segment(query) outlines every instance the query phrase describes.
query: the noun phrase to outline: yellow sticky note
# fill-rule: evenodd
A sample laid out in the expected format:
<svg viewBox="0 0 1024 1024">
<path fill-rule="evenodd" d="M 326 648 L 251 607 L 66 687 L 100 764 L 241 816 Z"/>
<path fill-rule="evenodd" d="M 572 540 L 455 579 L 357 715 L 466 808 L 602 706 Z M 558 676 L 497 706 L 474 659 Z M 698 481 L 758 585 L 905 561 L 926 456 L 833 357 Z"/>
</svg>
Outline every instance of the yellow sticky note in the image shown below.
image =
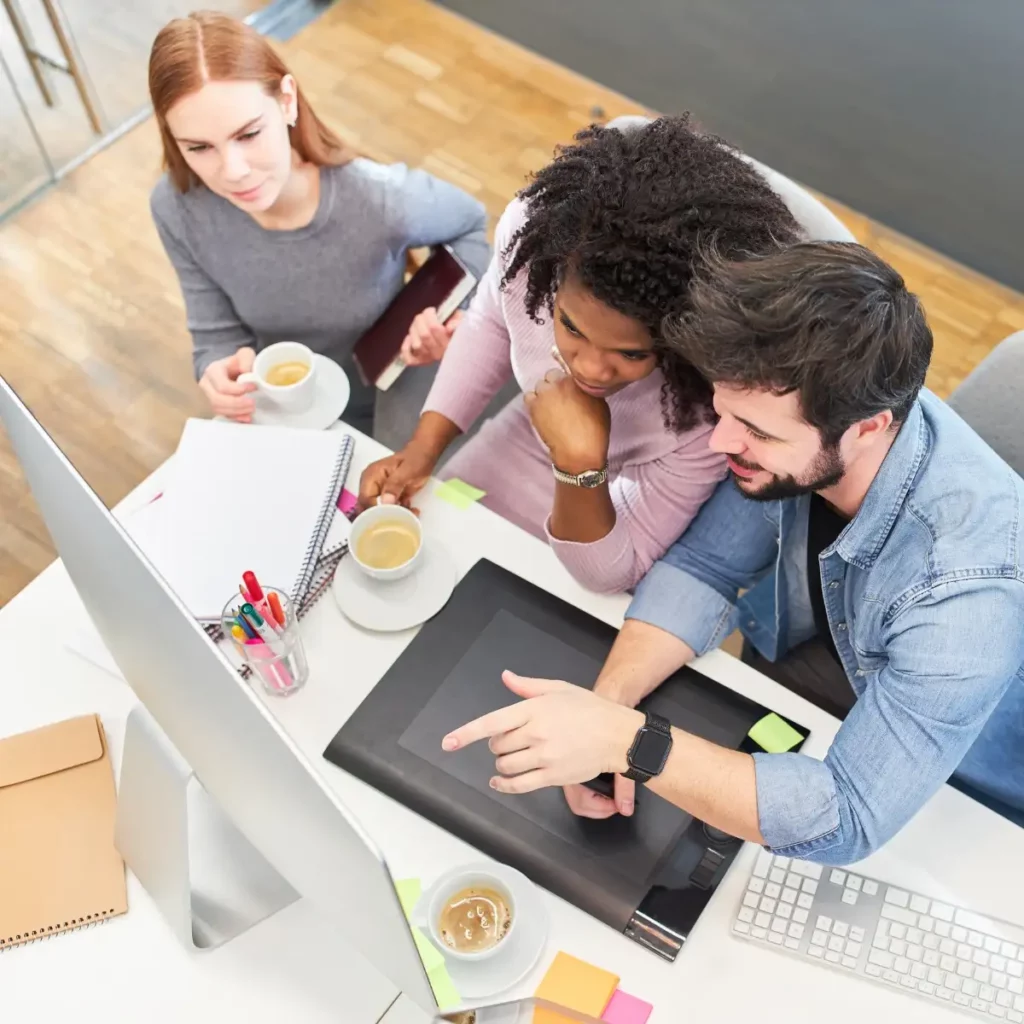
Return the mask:
<svg viewBox="0 0 1024 1024">
<path fill-rule="evenodd" d="M 462 1000 L 451 978 L 446 966 L 443 962 L 440 967 L 428 972 L 428 979 L 439 1007 L 443 1009 L 458 1006 Z"/>
<path fill-rule="evenodd" d="M 610 972 L 594 966 L 560 951 L 549 968 L 535 994 L 539 998 L 595 1018 L 601 1017 L 619 983 L 619 977 Z M 534 1012 L 534 1024 L 560 1024 L 564 1017 L 544 1008 L 536 1008 Z"/>
<path fill-rule="evenodd" d="M 439 967 L 444 967 L 445 963 L 443 955 L 417 927 L 411 926 L 412 934 L 423 965 L 428 974 Z"/>
<path fill-rule="evenodd" d="M 406 879 L 395 881 L 395 888 L 400 900 L 403 911 L 408 919 L 421 896 L 422 888 L 420 879 Z"/>
<path fill-rule="evenodd" d="M 767 715 L 756 723 L 749 731 L 750 738 L 767 752 L 772 753 L 779 753 L 788 751 L 799 744 L 803 738 L 800 734 L 778 715 L 773 712 Z"/>
<path fill-rule="evenodd" d="M 449 483 L 443 482 L 438 484 L 434 491 L 434 495 L 461 510 L 465 510 L 471 507 L 474 503 L 474 499 L 470 497 L 462 491 L 457 488 L 452 487 Z"/>
<path fill-rule="evenodd" d="M 467 497 L 472 501 L 477 501 L 486 496 L 486 492 L 474 486 L 456 478 L 446 481 L 447 486 L 458 491 Z"/>
</svg>

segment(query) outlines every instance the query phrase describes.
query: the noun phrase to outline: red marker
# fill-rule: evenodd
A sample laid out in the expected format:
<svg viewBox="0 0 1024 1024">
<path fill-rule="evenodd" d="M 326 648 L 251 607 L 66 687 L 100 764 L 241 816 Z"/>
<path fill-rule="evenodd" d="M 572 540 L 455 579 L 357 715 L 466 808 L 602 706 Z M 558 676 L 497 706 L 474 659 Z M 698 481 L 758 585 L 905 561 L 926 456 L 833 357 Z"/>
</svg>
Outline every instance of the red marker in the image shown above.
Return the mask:
<svg viewBox="0 0 1024 1024">
<path fill-rule="evenodd" d="M 263 591 L 255 575 L 252 571 L 243 572 L 243 581 L 251 599 L 252 603 L 257 603 L 263 600 Z"/>
</svg>

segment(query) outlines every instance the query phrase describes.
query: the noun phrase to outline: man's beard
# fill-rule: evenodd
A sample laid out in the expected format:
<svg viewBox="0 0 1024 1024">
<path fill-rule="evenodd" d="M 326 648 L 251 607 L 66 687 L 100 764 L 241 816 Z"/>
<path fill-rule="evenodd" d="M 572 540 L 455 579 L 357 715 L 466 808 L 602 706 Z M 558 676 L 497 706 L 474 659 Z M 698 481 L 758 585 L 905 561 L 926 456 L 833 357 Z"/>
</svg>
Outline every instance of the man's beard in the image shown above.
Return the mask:
<svg viewBox="0 0 1024 1024">
<path fill-rule="evenodd" d="M 808 469 L 804 480 L 799 480 L 792 476 L 772 475 L 772 480 L 755 490 L 746 489 L 743 478 L 733 474 L 739 490 L 745 497 L 758 501 L 770 501 L 794 498 L 830 487 L 839 482 L 847 470 L 837 446 L 828 446 L 821 449 Z M 730 455 L 733 462 L 746 469 L 761 470 L 760 466 Z"/>
</svg>

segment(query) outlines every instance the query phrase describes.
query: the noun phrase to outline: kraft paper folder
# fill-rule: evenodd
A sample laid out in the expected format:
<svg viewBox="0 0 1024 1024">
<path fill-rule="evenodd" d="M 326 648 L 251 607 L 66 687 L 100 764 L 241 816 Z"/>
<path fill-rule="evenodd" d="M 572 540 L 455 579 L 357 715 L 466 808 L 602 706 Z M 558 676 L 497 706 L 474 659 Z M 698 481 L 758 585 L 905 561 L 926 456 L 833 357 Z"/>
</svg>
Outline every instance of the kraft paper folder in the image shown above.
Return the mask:
<svg viewBox="0 0 1024 1024">
<path fill-rule="evenodd" d="M 111 764 L 100 717 L 89 714 L 0 740 L 0 819 L 3 836 L 0 840 L 0 950 L 97 923 L 127 911 L 124 864 L 114 845 L 116 794 Z"/>
</svg>

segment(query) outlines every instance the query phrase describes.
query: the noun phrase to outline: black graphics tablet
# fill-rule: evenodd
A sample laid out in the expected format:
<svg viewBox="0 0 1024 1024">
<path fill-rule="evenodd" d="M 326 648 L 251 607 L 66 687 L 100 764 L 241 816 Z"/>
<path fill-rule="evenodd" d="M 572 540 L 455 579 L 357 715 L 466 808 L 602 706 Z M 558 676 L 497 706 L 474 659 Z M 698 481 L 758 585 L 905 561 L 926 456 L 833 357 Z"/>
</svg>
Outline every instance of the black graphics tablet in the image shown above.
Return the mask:
<svg viewBox="0 0 1024 1024">
<path fill-rule="evenodd" d="M 329 744 L 324 757 L 489 855 L 520 870 L 537 883 L 666 958 L 673 960 L 740 846 L 739 841 L 709 827 L 640 786 L 633 817 L 597 821 L 573 815 L 558 788 L 514 797 L 491 790 L 494 757 L 483 742 L 452 755 L 441 751 L 442 736 L 465 722 L 517 700 L 501 683 L 502 670 L 592 686 L 618 631 L 491 562 L 480 560 L 460 582 L 447 606 L 423 628 Z M 639 706 L 658 712 L 679 727 L 721 745 L 751 752 L 759 749 L 747 734 L 770 711 L 687 667 L 670 678 Z M 789 722 L 805 740 L 808 730 Z"/>
</svg>

